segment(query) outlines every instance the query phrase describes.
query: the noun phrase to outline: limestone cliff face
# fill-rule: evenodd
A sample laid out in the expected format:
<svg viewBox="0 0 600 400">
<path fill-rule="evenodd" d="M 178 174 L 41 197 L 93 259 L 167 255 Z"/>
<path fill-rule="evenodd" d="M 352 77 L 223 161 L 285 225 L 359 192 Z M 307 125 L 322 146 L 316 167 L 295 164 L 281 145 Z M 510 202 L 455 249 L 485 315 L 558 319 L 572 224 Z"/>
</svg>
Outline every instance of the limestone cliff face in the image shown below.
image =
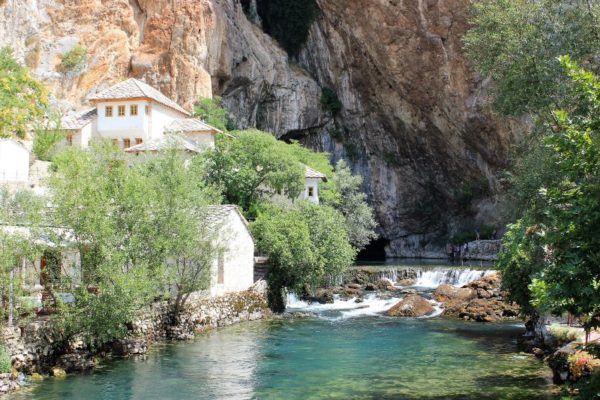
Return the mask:
<svg viewBox="0 0 600 400">
<path fill-rule="evenodd" d="M 413 0 L 409 1 L 337 0 L 318 0 L 323 15 L 313 26 L 309 40 L 300 61 L 322 86 L 334 88 L 344 106 L 342 114 L 329 124 L 335 127 L 338 139 L 334 140 L 324 132 L 316 142 L 338 156 L 355 157 L 355 169 L 366 177 L 367 187 L 378 215 L 384 237 L 390 240 L 389 253 L 397 255 L 432 255 L 433 246 L 427 245 L 441 232 L 471 229 L 486 222 L 494 222 L 496 211 L 490 196 L 498 188 L 494 174 L 505 165 L 513 137 L 509 128 L 488 117 L 481 109 L 484 85 L 475 79 L 461 50 L 461 37 L 467 29 L 468 0 Z"/>
<path fill-rule="evenodd" d="M 145 80 L 189 109 L 199 97 L 210 97 L 214 93 L 224 93 L 231 110 L 243 126 L 260 125 L 278 133 L 320 124 L 319 105 L 313 100 L 320 95 L 320 87 L 301 68 L 290 66 L 286 55 L 269 36 L 247 20 L 237 0 L 225 0 L 7 0 L 0 7 L 0 45 L 8 45 L 14 48 L 18 57 L 32 69 L 37 77 L 45 81 L 57 97 L 79 105 L 90 94 L 131 76 Z M 78 44 L 88 48 L 88 62 L 80 72 L 60 72 L 60 56 Z"/>
<path fill-rule="evenodd" d="M 297 62 L 290 62 L 286 53 L 257 25 L 248 20 L 237 0 L 6 0 L 0 4 L 0 46 L 9 45 L 58 98 L 80 105 L 87 96 L 129 76 L 144 79 L 189 109 L 197 98 L 220 94 L 240 127 L 257 127 L 286 138 L 298 138 L 316 148 L 331 152 L 335 160 L 344 156 L 365 179 L 365 187 L 376 210 L 383 237 L 390 240 L 389 255 L 432 255 L 436 250 L 431 241 L 442 232 L 464 229 L 475 219 L 480 223 L 493 220 L 496 211 L 491 199 L 496 185 L 494 174 L 503 167 L 512 138 L 508 128 L 489 118 L 480 108 L 483 85 L 474 78 L 461 51 L 461 37 L 467 28 L 466 13 L 468 0 L 317 0 L 322 13 L 310 30 L 309 39 Z M 88 49 L 88 63 L 78 72 L 61 72 L 59 57 L 79 43 Z M 335 118 L 322 109 L 319 101 L 322 86 L 335 90 L 344 107 Z M 470 182 L 477 182 L 478 199 Z"/>
</svg>

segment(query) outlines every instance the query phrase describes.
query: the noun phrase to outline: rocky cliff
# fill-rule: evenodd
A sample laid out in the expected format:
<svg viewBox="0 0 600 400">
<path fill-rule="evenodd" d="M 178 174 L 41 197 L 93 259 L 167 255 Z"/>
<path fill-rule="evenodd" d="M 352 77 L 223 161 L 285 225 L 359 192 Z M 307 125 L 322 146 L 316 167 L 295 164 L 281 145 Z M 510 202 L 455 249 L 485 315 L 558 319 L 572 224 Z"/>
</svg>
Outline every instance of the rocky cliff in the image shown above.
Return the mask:
<svg viewBox="0 0 600 400">
<path fill-rule="evenodd" d="M 259 127 L 283 138 L 297 138 L 315 148 L 331 152 L 333 159 L 346 158 L 365 179 L 365 187 L 375 208 L 388 254 L 434 256 L 444 235 L 495 221 L 496 172 L 504 166 L 512 139 L 511 130 L 481 111 L 485 84 L 474 77 L 461 51 L 461 36 L 465 31 L 468 0 L 352 0 L 317 0 L 321 12 L 311 27 L 305 47 L 294 62 L 261 28 L 260 22 L 249 21 L 238 0 L 8 0 L 0 1 L 0 44 L 13 47 L 18 57 L 61 98 L 77 106 L 90 94 L 131 75 L 145 80 L 189 108 L 199 96 L 222 95 L 239 127 Z M 60 71 L 60 56 L 79 44 L 89 49 L 86 65 L 75 71 Z M 344 106 L 334 117 L 319 104 L 323 87 L 331 88 Z"/>
</svg>

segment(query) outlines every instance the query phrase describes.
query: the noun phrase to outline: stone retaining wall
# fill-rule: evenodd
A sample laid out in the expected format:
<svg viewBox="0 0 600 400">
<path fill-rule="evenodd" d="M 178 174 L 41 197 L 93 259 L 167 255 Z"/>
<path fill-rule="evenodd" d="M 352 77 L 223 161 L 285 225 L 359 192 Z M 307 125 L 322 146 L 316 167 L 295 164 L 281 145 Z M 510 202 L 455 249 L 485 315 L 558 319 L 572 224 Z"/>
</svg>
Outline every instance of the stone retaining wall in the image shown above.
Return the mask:
<svg viewBox="0 0 600 400">
<path fill-rule="evenodd" d="M 257 320 L 271 315 L 266 299 L 266 285 L 263 280 L 255 284 L 253 288 L 247 291 L 213 298 L 200 294 L 190 297 L 175 326 L 172 324 L 173 318 L 169 304 L 165 302 L 156 303 L 139 311 L 135 320 L 131 323 L 130 332 L 126 338 L 115 343 L 99 352 L 91 352 L 81 340 L 71 340 L 65 345 L 56 332 L 51 329 L 50 318 L 39 319 L 20 327 L 4 328 L 4 342 L 11 355 L 12 374 L 0 374 L 0 394 L 13 391 L 29 379 L 41 379 L 44 374 L 82 371 L 92 369 L 96 366 L 96 358 L 101 358 L 109 355 L 124 356 L 140 355 L 145 353 L 153 342 L 166 339 L 183 340 L 193 339 L 194 334 L 213 328 L 231 325 L 239 322 Z"/>
</svg>

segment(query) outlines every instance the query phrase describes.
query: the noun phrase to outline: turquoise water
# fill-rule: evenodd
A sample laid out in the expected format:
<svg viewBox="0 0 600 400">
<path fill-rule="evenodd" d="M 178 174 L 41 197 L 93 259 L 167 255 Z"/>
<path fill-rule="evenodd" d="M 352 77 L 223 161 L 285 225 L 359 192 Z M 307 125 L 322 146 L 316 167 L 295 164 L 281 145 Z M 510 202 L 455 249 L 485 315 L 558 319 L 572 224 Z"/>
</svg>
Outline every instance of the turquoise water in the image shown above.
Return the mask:
<svg viewBox="0 0 600 400">
<path fill-rule="evenodd" d="M 451 399 L 547 399 L 552 389 L 549 370 L 540 362 L 531 356 L 518 353 L 515 338 L 524 331 L 518 324 L 479 324 L 433 318 L 429 319 L 396 319 L 380 316 L 341 317 L 340 311 L 328 310 L 321 317 L 302 320 L 260 321 L 220 329 L 201 335 L 192 343 L 168 344 L 153 348 L 145 359 L 116 361 L 105 364 L 92 375 L 70 376 L 65 380 L 48 379 L 11 398 L 18 400 L 33 399 L 58 400 L 137 399 L 141 400 L 204 399 Z"/>
</svg>

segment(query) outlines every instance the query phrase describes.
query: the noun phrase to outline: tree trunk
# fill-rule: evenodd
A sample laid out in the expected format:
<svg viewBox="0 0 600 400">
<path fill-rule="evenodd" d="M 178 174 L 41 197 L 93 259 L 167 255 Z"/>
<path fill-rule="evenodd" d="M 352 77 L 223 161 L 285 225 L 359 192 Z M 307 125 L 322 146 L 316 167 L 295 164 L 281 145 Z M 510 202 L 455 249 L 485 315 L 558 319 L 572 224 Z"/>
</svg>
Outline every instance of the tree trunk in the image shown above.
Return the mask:
<svg viewBox="0 0 600 400">
<path fill-rule="evenodd" d="M 278 285 L 269 285 L 267 293 L 268 301 L 269 306 L 273 312 L 278 313 L 284 313 L 286 306 L 286 301 L 284 297 L 284 292 L 282 287 Z"/>
</svg>

